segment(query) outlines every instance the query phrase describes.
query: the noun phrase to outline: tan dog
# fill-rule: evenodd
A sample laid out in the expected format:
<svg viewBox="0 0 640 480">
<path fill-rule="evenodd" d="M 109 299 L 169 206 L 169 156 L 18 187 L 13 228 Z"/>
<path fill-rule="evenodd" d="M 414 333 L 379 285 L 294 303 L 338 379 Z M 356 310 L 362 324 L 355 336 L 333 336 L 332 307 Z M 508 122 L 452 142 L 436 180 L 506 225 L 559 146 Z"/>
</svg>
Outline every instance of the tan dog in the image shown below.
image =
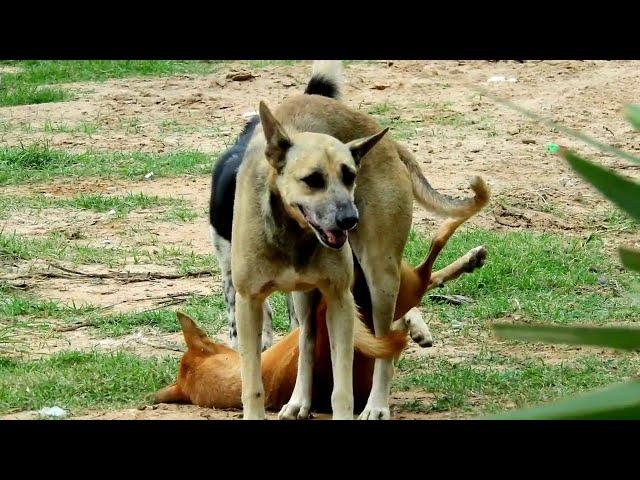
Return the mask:
<svg viewBox="0 0 640 480">
<path fill-rule="evenodd" d="M 426 291 L 482 266 L 486 255 L 485 247 L 476 247 L 445 268 L 431 275 L 431 268 L 435 259 L 448 239 L 461 222 L 449 221 L 442 226 L 432 243 L 428 256 L 420 266 L 414 269 L 403 262 L 400 288 L 394 317 L 401 318 L 386 337 L 376 338 L 369 331 L 367 325 L 371 326 L 372 322 L 369 293 L 361 271 L 357 271 L 354 295 L 361 309 L 362 321 L 356 322 L 354 341 L 356 350 L 353 367 L 354 399 L 356 412 L 364 408 L 371 389 L 374 364 L 372 358 L 389 358 L 399 355 L 406 343 L 406 328 L 413 336 L 422 335 L 422 340 L 430 344 L 429 334 L 417 307 Z M 240 357 L 236 351 L 224 345 L 212 342 L 200 328 L 187 316 L 179 312 L 178 316 L 188 349 L 181 360 L 177 382 L 155 393 L 155 403 L 179 402 L 218 408 L 241 408 L 241 398 Z M 295 329 L 262 354 L 262 379 L 265 386 L 266 407 L 271 410 L 278 410 L 288 401 L 293 391 L 297 374 L 297 360 L 299 352 L 299 329 Z M 328 411 L 332 380 L 329 341 L 326 320 L 326 302 L 322 299 L 315 310 L 316 327 L 313 381 L 312 409 L 316 411 Z"/>
<path fill-rule="evenodd" d="M 236 292 L 235 304 L 242 377 L 242 398 L 245 419 L 263 419 L 265 414 L 260 350 L 264 300 L 274 291 L 292 292 L 295 314 L 300 325 L 300 350 L 296 384 L 290 400 L 280 411 L 280 418 L 307 418 L 310 409 L 315 340 L 312 325 L 312 301 L 321 293 L 327 304 L 327 326 L 331 347 L 333 384 L 332 403 L 333 419 L 352 419 L 354 409 L 352 369 L 356 309 L 350 288 L 353 281 L 353 253 L 360 263 L 366 282 L 371 288 L 372 317 L 376 336 L 385 336 L 391 327 L 401 278 L 401 258 L 411 225 L 413 197 L 435 213 L 466 219 L 478 212 L 488 202 L 488 189 L 478 176 L 471 183 L 476 196 L 466 200 L 456 200 L 442 195 L 432 188 L 409 151 L 396 144 L 372 118 L 326 96 L 307 94 L 289 98 L 273 114 L 262 101 L 259 109 L 261 124 L 254 132 L 239 170 L 234 203 L 231 250 L 231 273 Z M 371 393 L 361 419 L 389 418 L 388 398 L 393 371 L 391 359 L 377 359 L 375 366 Z M 311 94 L 313 80 L 322 77 L 338 85 L 335 63 L 323 70 L 324 63 L 318 64 L 307 90 Z"/>
</svg>

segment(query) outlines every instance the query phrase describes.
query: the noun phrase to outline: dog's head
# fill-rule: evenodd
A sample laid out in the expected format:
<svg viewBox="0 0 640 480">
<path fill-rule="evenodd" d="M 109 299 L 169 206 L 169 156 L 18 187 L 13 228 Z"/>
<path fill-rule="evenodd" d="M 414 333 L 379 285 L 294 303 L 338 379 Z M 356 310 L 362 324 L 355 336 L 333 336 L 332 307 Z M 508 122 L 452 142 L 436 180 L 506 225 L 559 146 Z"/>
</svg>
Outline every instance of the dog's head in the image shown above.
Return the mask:
<svg viewBox="0 0 640 480">
<path fill-rule="evenodd" d="M 267 144 L 265 152 L 266 157 L 274 170 L 276 187 L 288 214 L 304 229 L 311 229 L 322 244 L 330 248 L 337 249 L 341 248 L 347 240 L 347 232 L 357 226 L 359 215 L 354 200 L 354 189 L 357 171 L 364 156 L 375 146 L 388 130 L 388 127 L 371 136 L 354 140 L 346 144 L 329 135 L 307 132 L 288 134 L 275 118 L 264 102 L 260 102 L 259 114 Z"/>
</svg>

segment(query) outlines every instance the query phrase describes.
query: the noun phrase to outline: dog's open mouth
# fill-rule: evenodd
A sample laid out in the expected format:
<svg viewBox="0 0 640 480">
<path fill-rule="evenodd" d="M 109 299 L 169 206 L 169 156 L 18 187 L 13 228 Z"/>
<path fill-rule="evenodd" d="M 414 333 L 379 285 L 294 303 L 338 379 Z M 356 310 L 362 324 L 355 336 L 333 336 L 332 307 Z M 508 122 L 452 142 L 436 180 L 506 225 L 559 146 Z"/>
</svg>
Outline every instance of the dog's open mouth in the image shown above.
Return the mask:
<svg viewBox="0 0 640 480">
<path fill-rule="evenodd" d="M 319 240 L 324 246 L 334 249 L 340 249 L 345 243 L 347 239 L 347 232 L 339 229 L 334 229 L 328 230 L 319 226 L 313 222 L 303 208 L 299 206 L 298 208 L 309 224 Z"/>
</svg>

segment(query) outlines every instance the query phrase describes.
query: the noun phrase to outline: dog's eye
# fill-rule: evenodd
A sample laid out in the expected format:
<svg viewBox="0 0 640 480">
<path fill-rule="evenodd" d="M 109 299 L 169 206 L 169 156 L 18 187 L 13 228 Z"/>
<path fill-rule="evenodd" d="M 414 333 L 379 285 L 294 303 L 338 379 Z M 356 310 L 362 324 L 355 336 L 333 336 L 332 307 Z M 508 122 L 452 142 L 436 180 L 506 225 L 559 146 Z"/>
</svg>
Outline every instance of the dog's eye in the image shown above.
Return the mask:
<svg viewBox="0 0 640 480">
<path fill-rule="evenodd" d="M 345 185 L 349 187 L 352 186 L 355 180 L 356 174 L 353 170 L 345 165 L 343 165 L 342 168 L 342 180 Z"/>
<path fill-rule="evenodd" d="M 320 189 L 325 187 L 325 181 L 323 175 L 319 172 L 315 172 L 301 179 L 304 182 L 310 187 L 314 189 Z"/>
</svg>

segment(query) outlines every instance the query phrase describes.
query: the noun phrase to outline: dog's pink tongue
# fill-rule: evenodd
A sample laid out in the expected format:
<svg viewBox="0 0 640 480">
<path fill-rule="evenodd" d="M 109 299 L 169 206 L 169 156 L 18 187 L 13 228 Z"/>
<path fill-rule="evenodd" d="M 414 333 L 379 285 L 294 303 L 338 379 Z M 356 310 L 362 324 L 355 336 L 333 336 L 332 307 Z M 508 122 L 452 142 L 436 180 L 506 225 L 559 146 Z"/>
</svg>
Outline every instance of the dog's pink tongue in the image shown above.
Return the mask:
<svg viewBox="0 0 640 480">
<path fill-rule="evenodd" d="M 337 237 L 330 231 L 329 230 L 325 230 L 324 233 L 326 234 L 327 238 L 331 244 L 335 244 L 336 242 Z"/>
</svg>

